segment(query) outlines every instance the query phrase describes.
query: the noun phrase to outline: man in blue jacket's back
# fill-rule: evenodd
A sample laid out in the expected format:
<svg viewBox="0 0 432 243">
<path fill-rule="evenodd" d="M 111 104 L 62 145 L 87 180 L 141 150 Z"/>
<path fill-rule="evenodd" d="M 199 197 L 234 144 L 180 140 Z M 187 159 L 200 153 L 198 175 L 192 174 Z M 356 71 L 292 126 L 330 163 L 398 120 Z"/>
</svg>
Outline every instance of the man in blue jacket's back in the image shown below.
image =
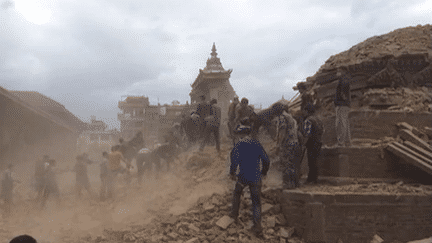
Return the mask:
<svg viewBox="0 0 432 243">
<path fill-rule="evenodd" d="M 233 196 L 232 210 L 229 216 L 237 221 L 237 219 L 239 212 L 241 193 L 246 186 L 249 186 L 252 201 L 253 219 L 253 224 L 252 231 L 258 235 L 262 235 L 261 216 L 261 202 L 260 198 L 262 181 L 262 177 L 266 175 L 269 169 L 270 163 L 269 159 L 262 145 L 255 139 L 250 136 L 251 130 L 249 126 L 239 126 L 235 131 L 241 138 L 236 144 L 231 152 L 230 159 L 231 159 L 230 174 L 231 179 L 237 180 L 234 191 Z M 240 171 L 236 178 L 235 174 L 238 166 L 240 167 Z"/>
</svg>

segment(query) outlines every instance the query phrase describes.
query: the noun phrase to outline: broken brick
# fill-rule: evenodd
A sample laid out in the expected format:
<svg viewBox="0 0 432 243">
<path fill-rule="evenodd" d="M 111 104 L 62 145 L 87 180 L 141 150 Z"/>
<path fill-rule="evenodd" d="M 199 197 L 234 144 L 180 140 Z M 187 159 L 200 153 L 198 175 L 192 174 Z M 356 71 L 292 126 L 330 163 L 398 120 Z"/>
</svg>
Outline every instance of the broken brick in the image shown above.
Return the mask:
<svg viewBox="0 0 432 243">
<path fill-rule="evenodd" d="M 294 233 L 295 229 L 291 227 L 292 228 L 284 229 L 286 228 L 281 228 L 279 234 L 281 237 L 286 238 L 290 238 Z"/>
<path fill-rule="evenodd" d="M 216 222 L 216 225 L 222 228 L 222 229 L 226 229 L 230 224 L 234 222 L 234 219 L 230 218 L 230 217 L 225 215 Z"/>
</svg>

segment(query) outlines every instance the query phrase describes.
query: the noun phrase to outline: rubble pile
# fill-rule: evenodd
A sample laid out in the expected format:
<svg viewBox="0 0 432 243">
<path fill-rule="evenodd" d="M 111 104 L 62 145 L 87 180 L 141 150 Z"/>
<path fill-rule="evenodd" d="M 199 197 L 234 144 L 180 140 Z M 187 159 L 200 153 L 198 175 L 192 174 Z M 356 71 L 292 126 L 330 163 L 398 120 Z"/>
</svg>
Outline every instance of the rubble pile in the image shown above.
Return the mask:
<svg viewBox="0 0 432 243">
<path fill-rule="evenodd" d="M 133 242 L 137 243 L 142 242 L 181 242 L 185 243 L 202 242 L 279 242 L 300 243 L 304 241 L 297 237 L 294 228 L 286 226 L 284 215 L 282 214 L 278 196 L 281 192 L 280 190 L 268 189 L 263 191 L 262 202 L 262 219 L 264 230 L 264 238 L 256 238 L 249 230 L 252 225 L 251 204 L 250 195 L 247 190 L 242 197 L 240 213 L 238 223 L 227 216 L 231 207 L 231 199 L 232 195 L 228 193 L 224 195 L 214 194 L 212 196 L 200 198 L 195 206 L 189 210 L 186 214 L 176 216 L 170 215 L 153 220 L 153 222 L 147 226 L 127 231 L 117 231 L 105 230 L 104 236 L 100 236 L 93 240 L 93 242 Z"/>
<path fill-rule="evenodd" d="M 337 67 L 345 66 L 351 78 L 351 93 L 352 101 L 351 108 L 356 109 L 384 109 L 413 112 L 424 111 L 431 111 L 432 102 L 430 86 L 432 82 L 432 26 L 428 25 L 398 29 L 385 35 L 371 37 L 346 51 L 330 57 L 320 68 L 315 75 L 307 78 L 306 82 L 299 82 L 294 89 L 300 91 L 302 100 L 309 99 L 319 105 L 326 115 L 334 114 L 333 102 L 338 78 L 336 74 Z M 298 98 L 291 106 L 299 106 Z"/>
<path fill-rule="evenodd" d="M 432 48 L 432 25 L 419 25 L 415 27 L 410 27 L 398 29 L 384 35 L 371 37 L 360 43 L 352 47 L 348 50 L 332 56 L 320 67 L 319 71 L 330 70 L 340 65 L 352 65 L 374 60 L 388 55 L 395 56 L 399 56 L 405 54 L 414 54 L 431 52 Z"/>
</svg>

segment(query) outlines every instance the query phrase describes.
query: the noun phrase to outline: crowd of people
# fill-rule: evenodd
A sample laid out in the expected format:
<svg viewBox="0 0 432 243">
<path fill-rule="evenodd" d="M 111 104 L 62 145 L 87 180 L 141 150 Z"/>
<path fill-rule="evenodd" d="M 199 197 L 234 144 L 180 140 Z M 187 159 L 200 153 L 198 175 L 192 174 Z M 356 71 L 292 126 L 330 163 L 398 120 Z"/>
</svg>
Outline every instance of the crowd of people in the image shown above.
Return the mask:
<svg viewBox="0 0 432 243">
<path fill-rule="evenodd" d="M 258 236 L 262 235 L 261 216 L 261 201 L 260 197 L 262 181 L 270 167 L 270 160 L 264 148 L 256 137 L 252 135 L 252 116 L 256 115 L 253 108 L 249 106 L 247 98 L 242 98 L 241 103 L 236 96 L 228 109 L 228 124 L 229 135 L 233 140 L 234 146 L 230 153 L 230 178 L 236 182 L 233 194 L 233 201 L 230 216 L 237 221 L 240 207 L 240 197 L 244 188 L 249 187 L 251 194 L 253 217 L 253 224 L 252 231 Z M 302 186 L 300 180 L 301 176 L 300 167 L 303 157 L 307 156 L 309 171 L 305 184 L 314 184 L 318 182 L 318 170 L 317 161 L 322 145 L 321 141 L 324 130 L 322 119 L 316 113 L 316 105 L 306 96 L 302 101 L 300 115 L 290 114 L 288 107 L 284 107 L 277 114 L 279 118 L 277 139 L 277 152 L 283 165 L 283 173 L 282 180 L 284 189 L 292 189 Z M 116 179 L 119 174 L 126 174 L 128 179 L 126 183 L 130 183 L 131 160 L 124 157 L 127 149 L 122 138 L 120 144 L 112 147 L 110 152 L 103 152 L 100 164 L 100 174 L 101 186 L 99 196 L 101 201 L 113 198 Z M 201 96 L 201 101 L 192 115 L 196 115 L 199 121 L 197 127 L 201 142 L 199 150 L 202 151 L 210 141 L 213 135 L 217 150 L 220 154 L 220 139 L 221 109 L 216 106 L 217 100 L 213 99 L 209 102 L 205 102 L 205 96 Z M 351 146 L 351 141 L 348 117 L 350 102 L 350 93 L 349 78 L 343 68 L 339 68 L 336 73 L 339 78 L 334 104 L 336 109 L 336 127 L 338 146 Z M 43 210 L 51 194 L 60 204 L 60 192 L 53 169 L 57 162 L 46 155 L 35 163 L 35 185 L 39 207 Z M 76 175 L 76 194 L 79 199 L 84 188 L 91 198 L 96 199 L 97 195 L 92 188 L 88 177 L 87 166 L 96 163 L 88 158 L 88 154 L 84 153 L 76 157 L 76 163 L 73 170 Z M 13 174 L 13 167 L 11 163 L 2 174 L 1 192 L 0 197 L 3 201 L 3 216 L 6 218 L 10 216 L 14 183 L 20 183 Z M 185 131 L 182 124 L 174 124 L 173 128 L 166 137 L 167 146 L 182 146 L 182 135 Z M 137 159 L 138 177 L 140 182 L 145 167 L 143 162 Z M 238 168 L 240 173 L 235 174 Z M 134 150 L 142 148 L 138 146 Z M 121 167 L 122 161 L 125 166 Z"/>
<path fill-rule="evenodd" d="M 252 130 L 250 121 L 254 111 L 249 108 L 247 99 L 243 98 L 239 106 L 238 98 L 235 98 L 229 108 L 229 121 L 228 125 L 231 136 L 238 136 L 239 140 L 235 141 L 234 146 L 230 154 L 230 178 L 236 182 L 233 194 L 232 206 L 230 216 L 234 221 L 238 221 L 241 194 L 245 187 L 249 187 L 252 203 L 253 226 L 251 229 L 258 237 L 262 236 L 261 213 L 261 197 L 260 199 L 262 180 L 266 176 L 270 166 L 270 161 L 265 150 L 257 138 L 251 136 Z M 301 111 L 298 116 L 288 113 L 289 109 L 284 109 L 279 118 L 277 141 L 277 152 L 283 165 L 282 182 L 283 189 L 293 189 L 302 186 L 300 181 L 301 175 L 301 163 L 306 153 L 309 169 L 305 184 L 318 184 L 318 169 L 317 160 L 321 150 L 324 128 L 322 118 L 316 112 L 317 106 L 308 95 L 302 98 Z M 334 102 L 336 113 L 337 146 L 351 146 L 351 140 L 348 116 L 351 98 L 350 91 L 350 76 L 342 66 L 337 71 L 338 83 Z M 238 175 L 235 173 L 239 169 Z"/>
</svg>

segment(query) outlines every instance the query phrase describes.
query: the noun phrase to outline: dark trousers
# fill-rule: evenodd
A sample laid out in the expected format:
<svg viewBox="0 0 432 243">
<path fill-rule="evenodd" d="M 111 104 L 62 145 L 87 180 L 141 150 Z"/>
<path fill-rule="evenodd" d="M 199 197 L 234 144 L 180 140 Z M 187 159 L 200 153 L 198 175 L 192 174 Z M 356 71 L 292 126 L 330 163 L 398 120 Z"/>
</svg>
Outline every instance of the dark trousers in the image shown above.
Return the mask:
<svg viewBox="0 0 432 243">
<path fill-rule="evenodd" d="M 283 186 L 288 188 L 292 188 L 299 187 L 300 175 L 300 170 L 302 151 L 301 146 L 297 143 L 296 143 L 282 148 L 282 152 L 281 159 L 284 167 L 283 176 Z"/>
<path fill-rule="evenodd" d="M 245 184 L 241 183 L 242 182 L 237 181 L 233 194 L 233 201 L 232 205 L 231 216 L 235 218 L 238 217 L 239 213 L 240 205 L 240 201 L 241 195 L 245 187 L 248 186 L 250 191 L 252 203 L 253 223 L 255 228 L 258 229 L 262 229 L 261 224 L 261 181 L 258 183 L 249 182 Z"/>
<path fill-rule="evenodd" d="M 206 127 L 204 139 L 202 143 L 201 144 L 200 150 L 202 151 L 207 144 L 210 143 L 211 135 L 213 134 L 215 139 L 216 147 L 216 148 L 219 153 L 220 149 L 220 142 L 219 131 L 219 127 L 213 127 L 211 126 L 207 128 Z"/>
<path fill-rule="evenodd" d="M 100 199 L 103 200 L 107 197 L 108 193 L 109 185 L 108 186 L 108 181 L 106 177 L 105 175 L 105 177 L 101 177 L 101 186 L 100 195 Z"/>
<path fill-rule="evenodd" d="M 3 208 L 3 218 L 9 218 L 11 215 L 12 196 L 12 195 L 12 188 L 10 193 L 4 193 L 7 194 L 3 196 L 4 203 Z"/>
<path fill-rule="evenodd" d="M 56 187 L 57 186 L 44 186 L 44 188 L 41 196 L 41 200 L 40 207 L 43 208 L 44 208 L 47 202 L 50 195 L 51 195 L 55 196 L 57 203 L 58 206 L 60 203 L 60 196 L 58 191 Z"/>
<path fill-rule="evenodd" d="M 82 189 L 86 189 L 90 196 L 93 196 L 93 192 L 91 188 L 90 184 L 88 180 L 87 181 L 83 180 L 85 181 L 77 181 L 76 184 L 76 192 L 78 197 L 82 197 L 81 196 Z"/>
<path fill-rule="evenodd" d="M 311 139 L 306 143 L 309 170 L 307 182 L 316 182 L 318 178 L 318 172 L 317 159 L 319 155 L 321 150 L 322 142 Z"/>
</svg>

